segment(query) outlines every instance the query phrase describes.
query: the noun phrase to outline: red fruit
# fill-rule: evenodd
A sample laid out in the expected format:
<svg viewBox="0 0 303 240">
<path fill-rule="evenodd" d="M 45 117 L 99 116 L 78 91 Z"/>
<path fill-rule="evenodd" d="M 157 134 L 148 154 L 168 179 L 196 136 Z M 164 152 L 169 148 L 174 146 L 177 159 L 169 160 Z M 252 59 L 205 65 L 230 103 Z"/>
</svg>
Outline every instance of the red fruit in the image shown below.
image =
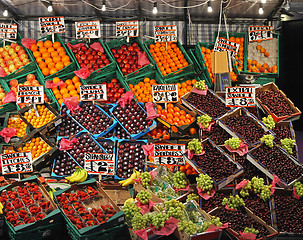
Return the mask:
<svg viewBox="0 0 303 240">
<path fill-rule="evenodd" d="M 133 51 L 134 47 L 133 49 L 133 46 L 129 46 L 128 49 L 128 51 Z"/>
<path fill-rule="evenodd" d="M 138 47 L 138 43 L 135 42 L 131 45 L 134 47 Z"/>
<path fill-rule="evenodd" d="M 105 60 L 106 59 L 106 55 L 104 54 L 102 54 L 101 57 L 102 60 Z"/>
<path fill-rule="evenodd" d="M 87 58 L 88 60 L 92 60 L 93 59 L 93 55 L 88 55 Z"/>
<path fill-rule="evenodd" d="M 120 99 L 121 94 L 117 92 L 114 94 L 114 97 L 118 99 L 119 97 Z"/>
<path fill-rule="evenodd" d="M 86 55 L 81 55 L 81 60 L 85 60 L 86 59 Z"/>
<path fill-rule="evenodd" d="M 86 46 L 82 46 L 81 49 L 83 51 L 87 51 L 87 47 Z"/>
<path fill-rule="evenodd" d="M 18 80 L 14 79 L 13 78 L 10 82 L 10 86 L 13 87 L 17 87 L 18 85 Z"/>
<path fill-rule="evenodd" d="M 108 65 L 110 62 L 108 59 L 106 59 L 102 62 L 104 62 L 104 64 Z"/>
<path fill-rule="evenodd" d="M 114 56 L 115 58 L 119 58 L 120 54 L 121 53 L 115 53 Z"/>
<path fill-rule="evenodd" d="M 108 88 L 112 89 L 110 88 L 114 88 L 114 84 L 112 83 L 108 83 L 107 87 L 108 85 Z"/>
<path fill-rule="evenodd" d="M 117 50 L 115 49 L 111 49 L 111 50 L 113 54 L 117 53 Z"/>
<path fill-rule="evenodd" d="M 124 89 L 123 88 L 119 88 L 118 91 L 120 93 L 124 93 Z"/>
<path fill-rule="evenodd" d="M 121 54 L 120 57 L 123 61 L 126 57 L 124 54 Z"/>
<path fill-rule="evenodd" d="M 128 49 L 127 48 L 127 46 L 126 45 L 122 45 L 121 49 L 124 50 Z"/>
<path fill-rule="evenodd" d="M 118 82 L 118 80 L 114 78 L 111 80 L 111 83 L 115 83 L 114 84 Z"/>
</svg>

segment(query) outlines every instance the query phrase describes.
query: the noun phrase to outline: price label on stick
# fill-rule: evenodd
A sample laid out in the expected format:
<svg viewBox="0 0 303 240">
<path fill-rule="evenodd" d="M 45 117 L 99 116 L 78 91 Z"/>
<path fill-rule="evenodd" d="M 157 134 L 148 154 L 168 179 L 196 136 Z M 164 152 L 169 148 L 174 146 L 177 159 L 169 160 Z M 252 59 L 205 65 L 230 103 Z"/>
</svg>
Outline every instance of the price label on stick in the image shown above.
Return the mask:
<svg viewBox="0 0 303 240">
<path fill-rule="evenodd" d="M 252 42 L 262 40 L 271 40 L 273 37 L 272 31 L 274 30 L 273 26 L 249 26 L 248 31 L 249 42 Z"/>
<path fill-rule="evenodd" d="M 62 16 L 57 17 L 57 16 L 55 17 L 41 17 L 39 18 L 40 28 L 41 33 L 63 33 L 65 32 L 65 28 L 64 17 Z"/>
<path fill-rule="evenodd" d="M 152 85 L 152 90 L 153 102 L 158 103 L 179 102 L 178 92 L 178 88 L 177 84 L 154 84 L 156 85 Z"/>
<path fill-rule="evenodd" d="M 240 45 L 238 43 L 230 41 L 230 40 L 224 38 L 218 37 L 216 41 L 214 47 L 214 52 L 219 52 L 226 51 L 230 52 L 231 56 L 234 57 L 237 55 L 239 48 Z"/>
<path fill-rule="evenodd" d="M 24 103 L 29 104 L 34 103 L 38 103 L 43 104 L 44 102 L 44 90 L 43 86 L 18 86 L 17 99 L 17 104 Z"/>
<path fill-rule="evenodd" d="M 95 21 L 87 21 L 75 22 L 76 33 L 76 37 L 77 39 L 86 38 L 99 38 L 101 37 L 100 22 L 99 20 Z"/>
<path fill-rule="evenodd" d="M 154 26 L 154 37 L 157 39 L 154 41 L 159 42 L 177 42 L 177 26 L 175 25 L 163 25 L 161 26 Z"/>
<path fill-rule="evenodd" d="M 155 143 L 154 146 L 154 163 L 162 165 L 166 164 L 175 165 L 185 165 L 185 161 L 184 160 L 183 155 L 185 152 L 185 145 L 183 144 L 178 144 L 160 143 Z"/>
<path fill-rule="evenodd" d="M 15 152 L 17 153 L 4 154 L 0 155 L 2 167 L 2 173 L 3 175 L 14 174 L 20 173 L 33 172 L 31 152 Z"/>
<path fill-rule="evenodd" d="M 17 39 L 17 24 L 4 23 L 0 23 L 0 38 L 9 39 Z"/>
<path fill-rule="evenodd" d="M 136 21 L 120 21 L 116 22 L 116 36 L 119 37 L 125 37 L 123 36 L 130 37 L 138 37 L 139 35 L 139 25 L 138 20 L 134 20 Z"/>
<path fill-rule="evenodd" d="M 93 153 L 87 152 L 85 153 L 84 154 L 84 167 L 87 171 L 90 174 L 113 175 L 115 174 L 114 170 L 115 162 L 115 155 L 113 154 L 97 153 Z"/>
<path fill-rule="evenodd" d="M 81 85 L 80 88 L 80 100 L 83 101 L 91 101 L 95 100 L 102 101 L 107 101 L 107 88 L 106 84 L 97 84 L 95 85 Z"/>
<path fill-rule="evenodd" d="M 229 107 L 251 107 L 255 106 L 255 87 L 250 86 L 248 87 L 226 87 L 226 106 Z"/>
</svg>

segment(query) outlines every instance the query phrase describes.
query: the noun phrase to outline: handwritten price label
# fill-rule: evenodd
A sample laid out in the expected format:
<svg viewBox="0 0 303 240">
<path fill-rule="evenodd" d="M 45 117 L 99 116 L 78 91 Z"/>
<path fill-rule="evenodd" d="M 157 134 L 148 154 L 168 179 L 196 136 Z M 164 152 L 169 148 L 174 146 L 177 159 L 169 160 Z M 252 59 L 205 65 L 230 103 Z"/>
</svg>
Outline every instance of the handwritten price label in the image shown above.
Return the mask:
<svg viewBox="0 0 303 240">
<path fill-rule="evenodd" d="M 139 24 L 137 20 L 133 21 L 120 21 L 116 22 L 116 36 L 119 37 L 125 37 L 123 36 L 130 37 L 138 37 L 139 35 Z"/>
<path fill-rule="evenodd" d="M 65 28 L 64 17 L 62 16 L 60 17 L 41 17 L 39 18 L 40 28 L 41 33 L 63 33 L 65 32 Z"/>
<path fill-rule="evenodd" d="M 161 26 L 154 26 L 154 35 L 156 39 L 155 41 L 158 42 L 177 42 L 177 26 L 175 25 L 163 25 Z"/>
<path fill-rule="evenodd" d="M 77 39 L 86 38 L 99 38 L 101 37 L 100 22 L 99 20 L 95 21 L 89 21 L 75 22 L 76 33 L 76 37 Z"/>
<path fill-rule="evenodd" d="M 179 102 L 178 92 L 178 88 L 177 84 L 155 84 L 157 85 L 152 85 L 152 90 L 153 102 L 158 103 Z"/>
<path fill-rule="evenodd" d="M 239 48 L 240 45 L 237 43 L 231 41 L 227 39 L 219 37 L 216 41 L 214 47 L 214 52 L 219 52 L 226 51 L 230 52 L 232 57 L 235 57 L 237 55 Z"/>
<path fill-rule="evenodd" d="M 80 88 L 80 100 L 83 101 L 91 101 L 95 100 L 102 101 L 107 101 L 107 88 L 106 84 L 97 84 L 95 85 L 81 85 Z"/>
<path fill-rule="evenodd" d="M 4 175 L 22 173 L 29 172 L 33 172 L 31 152 L 19 152 L 15 153 L 5 154 L 0 155 L 2 167 L 2 174 Z"/>
<path fill-rule="evenodd" d="M 17 39 L 17 24 L 1 23 L 0 24 L 0 38 L 9 39 Z"/>
<path fill-rule="evenodd" d="M 185 165 L 185 161 L 184 160 L 183 155 L 185 151 L 185 145 L 183 144 L 173 144 L 159 143 L 155 143 L 154 152 L 154 163 L 157 164 L 164 165 L 162 164 L 179 165 Z"/>
<path fill-rule="evenodd" d="M 33 103 L 39 103 L 43 104 L 44 102 L 44 90 L 43 86 L 18 86 L 17 99 L 17 104 L 24 103 L 28 104 Z"/>
<path fill-rule="evenodd" d="M 111 175 L 115 174 L 114 168 L 115 164 L 115 155 L 113 154 L 97 153 L 93 153 L 88 152 L 84 153 L 84 167 L 90 175 L 91 174 Z"/>
<path fill-rule="evenodd" d="M 249 26 L 248 31 L 249 42 L 251 42 L 263 40 L 271 40 L 273 37 L 272 33 L 273 29 L 273 26 Z"/>
<path fill-rule="evenodd" d="M 229 107 L 251 107 L 255 106 L 255 87 L 226 87 L 226 106 Z"/>
</svg>

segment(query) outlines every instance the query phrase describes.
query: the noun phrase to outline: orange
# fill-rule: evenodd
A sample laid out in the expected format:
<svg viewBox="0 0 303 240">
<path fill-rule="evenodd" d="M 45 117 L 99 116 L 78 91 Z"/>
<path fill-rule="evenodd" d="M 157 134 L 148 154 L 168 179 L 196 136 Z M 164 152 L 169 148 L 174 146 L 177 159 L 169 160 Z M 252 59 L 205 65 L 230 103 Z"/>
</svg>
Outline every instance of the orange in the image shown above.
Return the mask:
<svg viewBox="0 0 303 240">
<path fill-rule="evenodd" d="M 45 44 L 41 41 L 38 41 L 36 44 L 38 48 L 45 46 L 43 45 Z"/>
<path fill-rule="evenodd" d="M 48 57 L 50 58 L 45 59 L 45 62 L 48 66 L 49 63 L 53 62 L 52 58 Z"/>
<path fill-rule="evenodd" d="M 41 57 L 41 53 L 37 51 L 36 51 L 34 52 L 33 53 L 34 57 L 36 58 Z"/>
<path fill-rule="evenodd" d="M 78 95 L 78 92 L 76 90 L 72 90 L 68 93 L 72 96 Z"/>
<path fill-rule="evenodd" d="M 59 100 L 58 98 L 58 102 L 60 106 L 62 105 L 63 101 L 64 100 L 60 98 Z"/>
<path fill-rule="evenodd" d="M 38 57 L 37 56 L 36 61 L 38 64 L 42 61 L 43 61 L 43 58 L 42 57 Z"/>
<path fill-rule="evenodd" d="M 46 50 L 50 53 L 55 52 L 55 49 L 52 47 L 51 47 Z"/>
<path fill-rule="evenodd" d="M 83 84 L 80 82 L 76 82 L 75 85 L 76 88 L 78 88 Z"/>
<path fill-rule="evenodd" d="M 66 98 L 70 97 L 71 95 L 69 93 L 65 93 L 64 95 L 63 93 L 63 99 Z"/>
<path fill-rule="evenodd" d="M 55 63 L 51 62 L 46 66 L 50 69 L 55 68 Z"/>
<path fill-rule="evenodd" d="M 80 82 L 80 80 L 78 76 L 74 76 L 72 79 L 72 81 L 75 85 L 76 82 Z"/>
<path fill-rule="evenodd" d="M 65 84 L 69 85 L 73 85 L 73 84 L 72 80 L 68 79 L 65 81 Z"/>
<path fill-rule="evenodd" d="M 47 52 L 47 48 L 43 47 L 41 47 L 40 49 L 39 47 L 39 52 L 42 54 L 46 52 Z"/>
<path fill-rule="evenodd" d="M 47 64 L 45 62 L 41 61 L 39 64 L 39 68 L 42 69 L 47 67 Z"/>
<path fill-rule="evenodd" d="M 38 46 L 35 44 L 33 44 L 30 49 L 33 53 L 34 52 L 38 50 Z"/>
<path fill-rule="evenodd" d="M 70 92 L 71 91 L 75 89 L 75 86 L 73 85 L 68 85 L 67 88 Z"/>
<path fill-rule="evenodd" d="M 58 56 L 58 52 L 54 51 L 50 53 L 52 58 L 56 56 Z"/>
<path fill-rule="evenodd" d="M 60 78 L 56 77 L 54 78 L 53 79 L 53 83 L 57 83 L 60 82 Z"/>
<path fill-rule="evenodd" d="M 44 43 L 44 47 L 48 48 L 52 47 L 53 44 L 50 40 L 46 40 Z"/>
<path fill-rule="evenodd" d="M 62 95 L 69 92 L 67 88 L 62 88 L 60 91 L 60 92 Z"/>
<path fill-rule="evenodd" d="M 60 91 L 57 89 L 53 89 L 55 90 L 52 90 L 54 94 L 54 95 L 59 94 L 60 94 Z"/>
<path fill-rule="evenodd" d="M 64 67 L 68 66 L 71 62 L 69 61 L 65 61 L 64 63 Z"/>
<path fill-rule="evenodd" d="M 63 52 L 58 52 L 60 57 L 62 57 L 66 55 L 65 51 L 61 51 Z"/>
<path fill-rule="evenodd" d="M 62 61 L 63 62 L 70 61 L 70 57 L 68 55 L 62 56 L 61 62 Z"/>
<path fill-rule="evenodd" d="M 50 54 L 47 52 L 46 52 L 42 54 L 42 58 L 45 59 L 50 58 Z"/>
<path fill-rule="evenodd" d="M 51 70 L 50 68 L 50 73 L 51 75 L 56 73 L 57 71 L 57 69 L 56 68 L 52 68 Z"/>
<path fill-rule="evenodd" d="M 53 58 L 53 62 L 56 63 L 60 62 L 61 61 L 61 57 L 60 56 L 56 56 Z"/>
<path fill-rule="evenodd" d="M 54 42 L 52 46 L 56 49 L 59 49 L 57 48 L 61 47 L 61 43 L 59 42 Z"/>
<path fill-rule="evenodd" d="M 58 48 L 57 47 L 57 51 L 60 53 L 61 52 L 65 52 L 65 50 L 62 46 Z"/>
<path fill-rule="evenodd" d="M 55 67 L 57 71 L 58 69 L 58 71 L 64 68 L 64 64 L 61 62 L 57 63 L 56 63 Z"/>
<path fill-rule="evenodd" d="M 42 73 L 44 76 L 48 76 L 50 74 L 50 70 L 48 68 L 44 68 L 42 69 Z"/>
</svg>

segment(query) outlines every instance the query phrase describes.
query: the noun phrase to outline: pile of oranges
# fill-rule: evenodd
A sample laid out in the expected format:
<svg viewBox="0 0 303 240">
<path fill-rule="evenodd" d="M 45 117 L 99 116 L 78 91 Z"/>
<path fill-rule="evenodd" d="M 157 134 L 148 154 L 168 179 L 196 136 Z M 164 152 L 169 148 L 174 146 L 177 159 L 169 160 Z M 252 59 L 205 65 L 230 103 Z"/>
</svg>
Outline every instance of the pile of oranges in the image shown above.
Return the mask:
<svg viewBox="0 0 303 240">
<path fill-rule="evenodd" d="M 39 137 L 35 137 L 37 138 L 33 138 L 29 141 L 25 143 L 23 147 L 19 147 L 18 151 L 21 152 L 25 152 L 30 151 L 32 156 L 32 158 L 33 160 L 37 158 L 43 154 L 51 150 L 52 148 Z"/>
<path fill-rule="evenodd" d="M 152 96 L 152 85 L 157 84 L 156 81 L 156 80 L 148 78 L 144 78 L 144 80 L 135 85 L 131 84 L 129 84 L 129 86 L 131 90 L 134 94 L 136 98 L 139 102 L 143 102 L 143 103 L 147 102 L 151 102 L 153 101 Z"/>
<path fill-rule="evenodd" d="M 20 117 L 14 117 L 16 116 L 12 117 L 8 119 L 8 123 L 7 128 L 16 128 L 16 136 L 18 137 L 22 137 L 26 134 L 26 130 L 27 126 L 25 122 L 24 123 Z"/>
<path fill-rule="evenodd" d="M 174 43 L 169 43 L 161 42 L 163 43 L 156 42 L 158 43 L 152 44 L 148 47 L 153 57 L 163 76 L 177 71 L 189 65 L 188 64 L 188 63 L 179 47 Z"/>
<path fill-rule="evenodd" d="M 52 88 L 52 90 L 56 98 L 60 105 L 60 107 L 62 103 L 64 98 L 73 97 L 77 97 L 80 102 L 80 86 L 83 84 L 80 82 L 80 78 L 77 76 L 75 76 L 71 79 L 69 79 L 65 80 L 64 85 L 57 87 Z M 52 79 L 53 83 L 57 83 L 60 82 L 60 78 L 56 77 Z"/>
<path fill-rule="evenodd" d="M 163 109 L 161 105 L 157 105 L 157 113 L 160 114 L 161 114 L 161 118 L 170 124 L 172 124 L 178 126 L 186 125 L 190 124 L 195 121 L 195 117 L 187 113 L 185 112 L 187 111 L 182 110 L 178 107 L 173 105 L 174 104 L 169 103 L 168 105 L 167 103 L 167 109 Z"/>
<path fill-rule="evenodd" d="M 276 65 L 272 66 L 274 67 L 268 67 L 270 66 L 266 63 L 262 64 L 257 62 L 259 61 L 255 60 L 248 59 L 247 64 L 247 68 L 249 72 L 260 73 L 277 73 L 278 71 L 278 69 Z"/>
<path fill-rule="evenodd" d="M 187 175 L 197 175 L 198 173 L 191 165 L 186 162 L 185 161 L 185 166 L 181 166 L 179 167 L 179 171 L 183 172 L 184 173 Z"/>
<path fill-rule="evenodd" d="M 177 83 L 178 89 L 179 100 L 183 95 L 184 95 L 192 90 L 193 86 L 197 81 L 196 79 L 191 79 L 193 80 L 187 80 L 181 83 Z"/>
<path fill-rule="evenodd" d="M 30 109 L 29 111 L 24 113 L 24 118 L 35 128 L 39 128 L 56 118 L 56 116 L 44 105 L 37 105 L 37 110 L 39 114 L 39 117 L 37 117 L 35 112 L 34 109 Z"/>
<path fill-rule="evenodd" d="M 71 62 L 70 58 L 66 53 L 64 48 L 61 44 L 60 42 L 56 42 L 52 43 L 52 41 L 48 40 L 44 41 L 46 42 L 40 41 L 39 41 L 35 44 L 33 44 L 30 48 L 43 75 L 46 76 L 54 74 L 58 71 L 69 65 Z"/>
<path fill-rule="evenodd" d="M 236 61 L 236 64 L 239 71 L 243 71 L 244 62 L 244 39 L 245 41 L 244 37 L 239 37 L 241 38 L 235 37 L 237 38 L 233 37 L 229 37 L 231 38 L 229 40 L 237 43 L 240 44 L 238 53 L 236 57 L 236 59 L 243 63 L 243 64 L 240 64 L 240 63 Z"/>
<path fill-rule="evenodd" d="M 167 127 L 160 122 L 157 122 L 157 127 L 150 132 L 146 134 L 150 136 L 154 139 L 162 138 L 164 139 L 168 139 L 166 140 L 170 139 L 170 135 L 169 132 L 168 127 Z"/>
</svg>

